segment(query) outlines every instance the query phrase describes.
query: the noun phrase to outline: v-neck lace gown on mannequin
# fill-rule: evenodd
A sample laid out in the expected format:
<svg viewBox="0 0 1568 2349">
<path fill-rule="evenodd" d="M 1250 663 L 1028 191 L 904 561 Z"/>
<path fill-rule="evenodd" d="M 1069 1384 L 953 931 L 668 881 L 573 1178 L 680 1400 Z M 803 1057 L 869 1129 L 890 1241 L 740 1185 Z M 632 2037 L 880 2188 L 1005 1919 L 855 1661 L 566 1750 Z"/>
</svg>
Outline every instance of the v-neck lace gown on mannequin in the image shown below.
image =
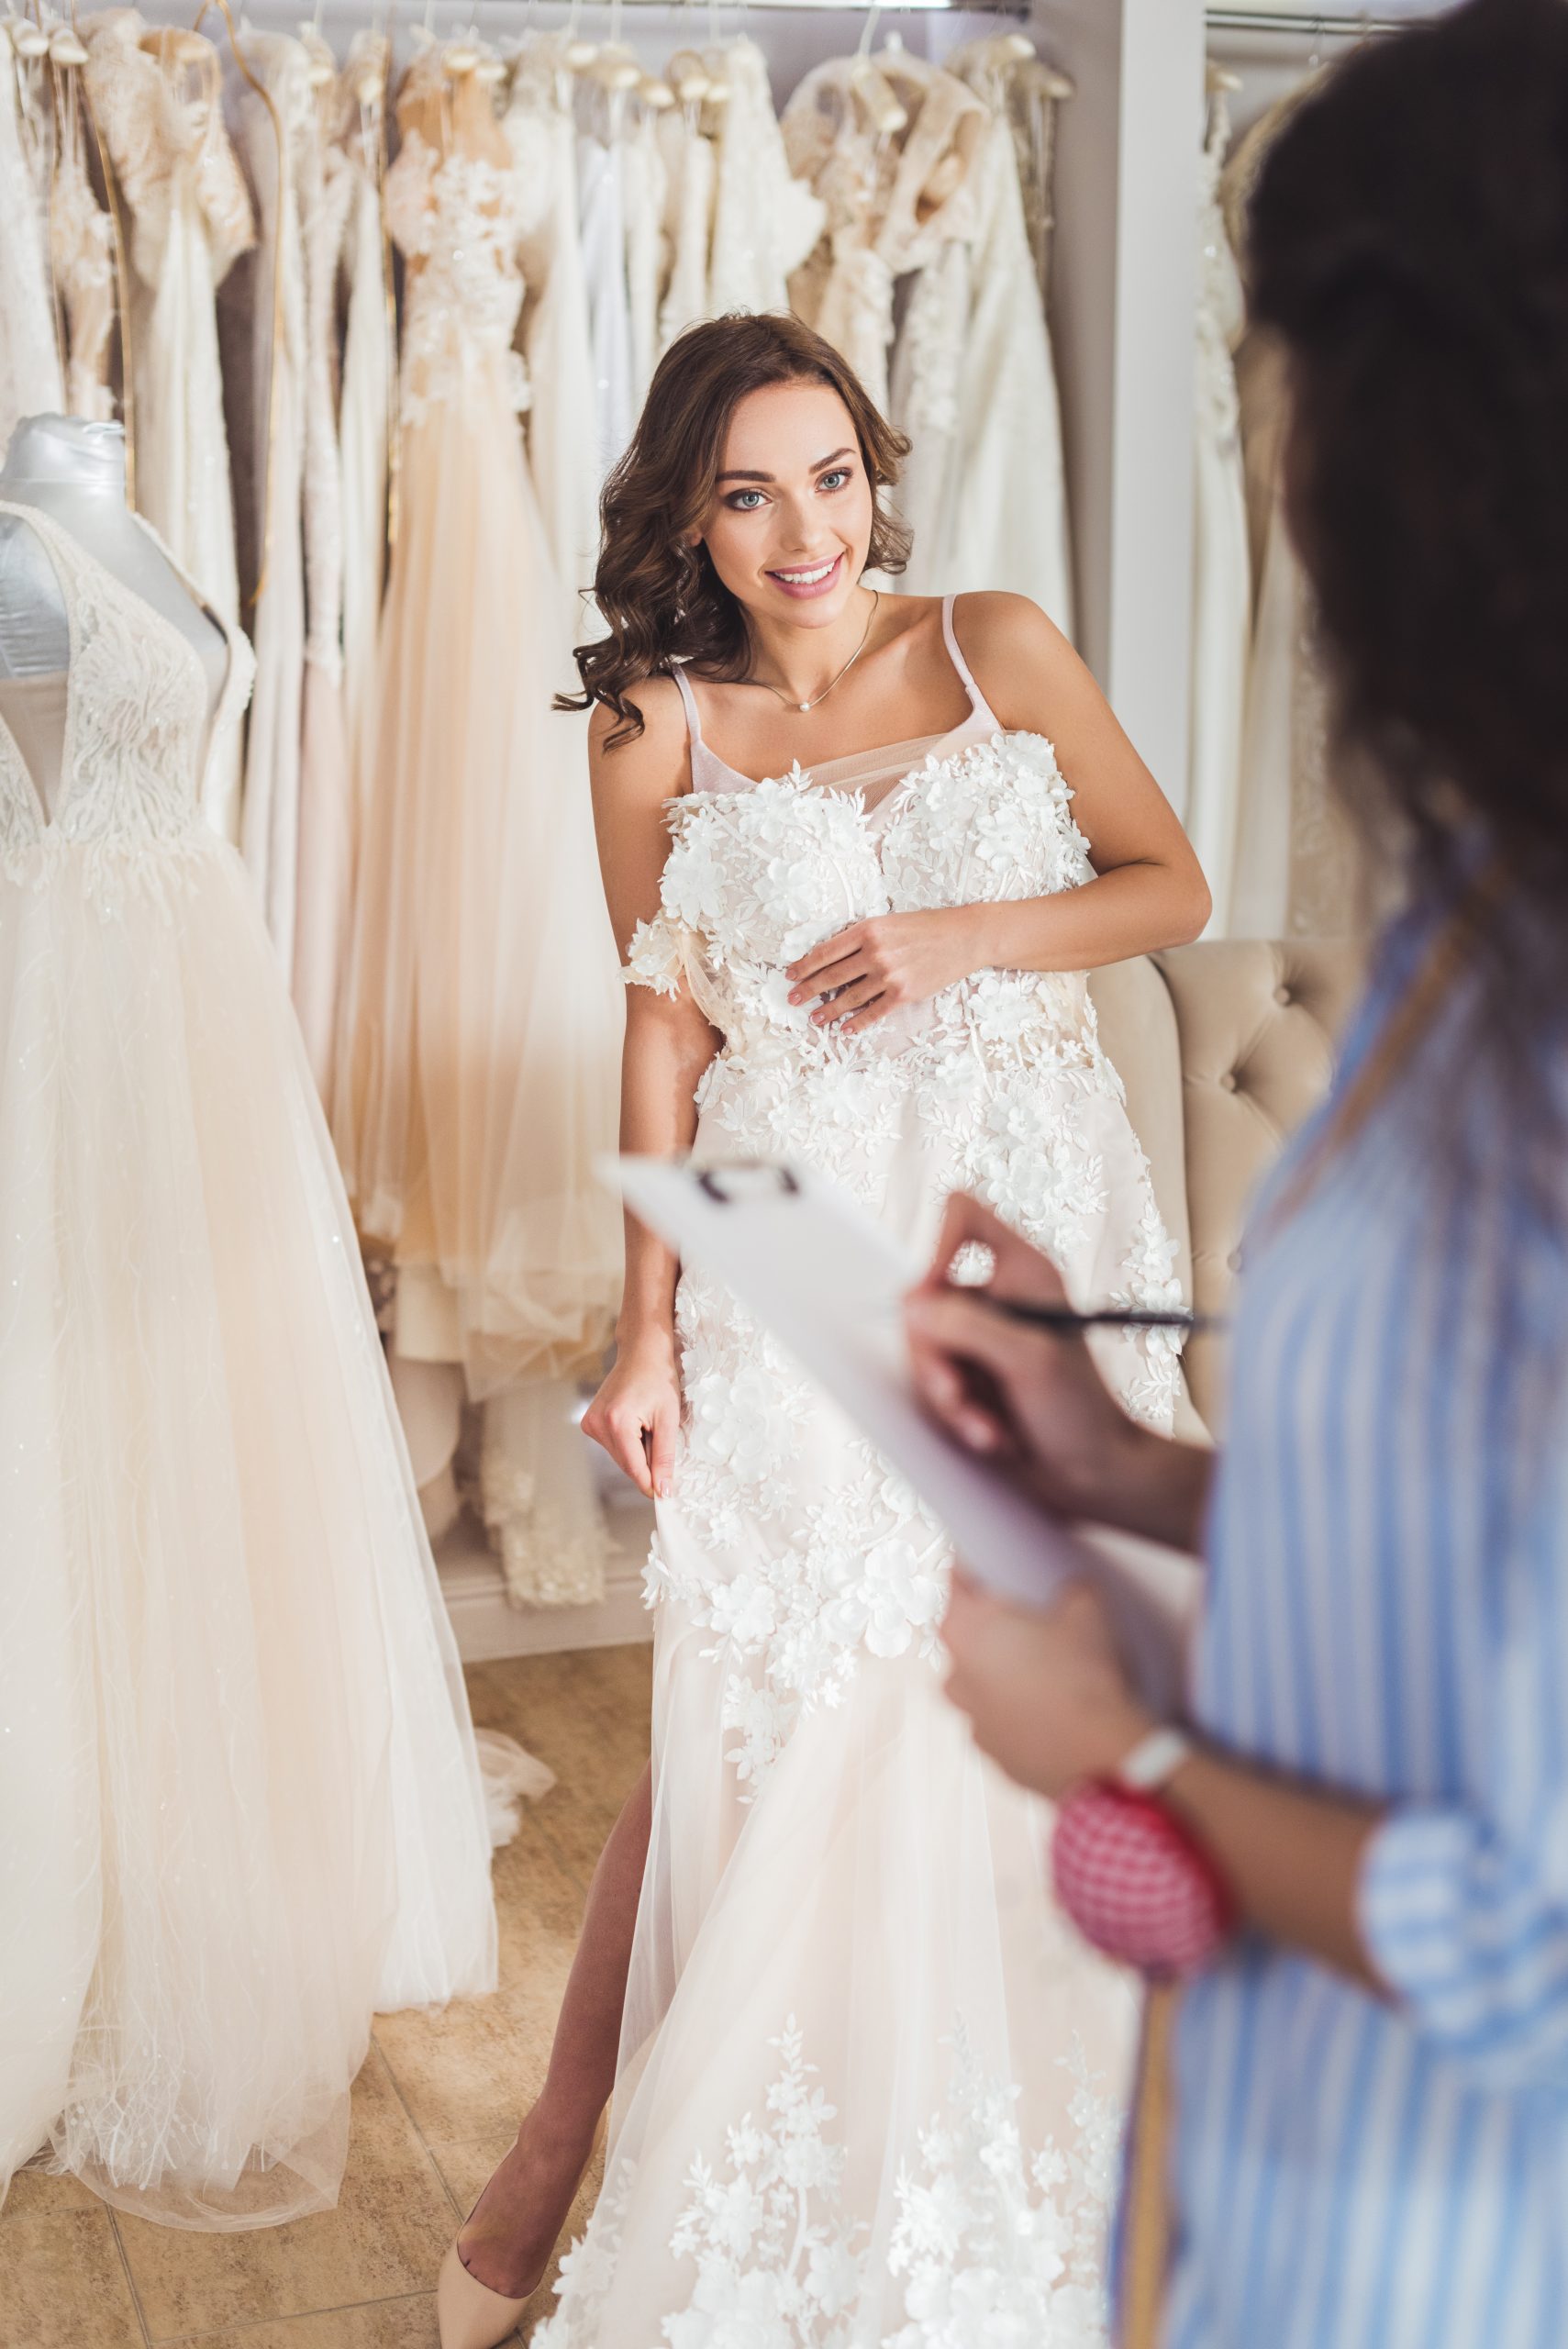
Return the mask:
<svg viewBox="0 0 1568 2349">
<path fill-rule="evenodd" d="M 0 1416 L 6 1432 L 5 1575 L 0 1579 L 0 2188 L 37 2151 L 116 2204 L 185 2227 L 261 2225 L 333 2203 L 344 2160 L 350 2086 L 366 2051 L 373 2010 L 486 1990 L 496 1978 L 488 1837 L 476 1751 L 343 1193 L 282 975 L 239 856 L 200 818 L 208 686 L 188 641 L 47 517 L 5 507 L 43 540 L 68 610 L 72 645 L 52 788 L 37 726 L 0 724 Z M 250 649 L 235 629 L 211 756 L 220 754 L 250 689 Z"/>
<path fill-rule="evenodd" d="M 676 1297 L 684 1421 L 672 1500 L 660 1506 L 649 1587 L 656 1606 L 653 1812 L 602 2197 L 539 2349 L 709 2349 L 742 2341 L 781 2349 L 945 2349 L 957 2343 L 1090 2349 L 1103 2341 L 1102 2232 L 1136 2003 L 1127 1983 L 1084 1949 L 1045 1890 L 1045 1810 L 982 1759 L 941 1691 L 936 1642 L 948 1564 L 940 1531 L 912 1494 L 727 1293 L 688 1269 Z M 975 1189 L 1059 1260 L 1073 1297 L 1169 1302 L 1171 1253 L 1081 974 L 985 971 L 857 1036 L 817 1028 L 787 997 L 786 964 L 850 921 L 894 910 L 1047 895 L 1092 877 L 1051 744 L 1036 734 L 1001 732 L 962 663 L 949 612 L 946 636 L 973 707 L 954 733 L 753 784 L 702 741 L 697 700 L 687 682 L 694 792 L 674 803 L 660 913 L 634 937 L 628 977 L 665 992 L 686 986 L 725 1041 L 699 1087 L 698 1157 L 790 1154 L 827 1171 L 909 1243 L 929 1245 L 947 1190 Z M 1171 1344 L 1120 1338 L 1102 1356 L 1133 1410 L 1168 1428 L 1176 1382 Z"/>
</svg>

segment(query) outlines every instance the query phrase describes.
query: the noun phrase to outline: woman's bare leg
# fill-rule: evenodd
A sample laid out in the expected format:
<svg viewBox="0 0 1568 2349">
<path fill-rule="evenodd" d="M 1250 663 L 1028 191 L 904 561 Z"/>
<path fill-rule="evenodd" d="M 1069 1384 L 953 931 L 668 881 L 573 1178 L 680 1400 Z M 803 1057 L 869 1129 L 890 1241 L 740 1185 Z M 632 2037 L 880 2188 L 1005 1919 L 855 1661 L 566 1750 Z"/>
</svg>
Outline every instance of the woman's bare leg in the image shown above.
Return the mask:
<svg viewBox="0 0 1568 2349">
<path fill-rule="evenodd" d="M 596 1865 L 541 2093 L 520 2125 L 516 2143 L 493 2176 L 459 2239 L 460 2256 L 478 2280 L 500 2294 L 521 2299 L 535 2290 L 547 2267 L 591 2153 L 595 2130 L 613 2087 L 636 1918 L 651 1831 L 651 1769 L 648 1765 L 624 1805 Z"/>
</svg>

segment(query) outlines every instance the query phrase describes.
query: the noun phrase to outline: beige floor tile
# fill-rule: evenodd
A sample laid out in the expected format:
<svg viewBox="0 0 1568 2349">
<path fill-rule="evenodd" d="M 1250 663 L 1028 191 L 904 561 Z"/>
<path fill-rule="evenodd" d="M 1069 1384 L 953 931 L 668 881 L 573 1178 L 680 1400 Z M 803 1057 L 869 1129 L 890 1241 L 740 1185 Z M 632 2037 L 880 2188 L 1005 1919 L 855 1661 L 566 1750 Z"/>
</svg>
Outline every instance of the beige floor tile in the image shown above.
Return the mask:
<svg viewBox="0 0 1568 2349">
<path fill-rule="evenodd" d="M 95 2211 L 106 2208 L 101 2199 L 77 2178 L 23 2169 L 15 2174 L 0 2218 L 0 2229 L 10 2220 L 24 2216 L 59 2217 L 71 2210 Z"/>
<path fill-rule="evenodd" d="M 558 1786 L 528 1811 L 528 1818 L 583 1896 L 605 1841 L 648 1755 L 651 1660 L 646 1647 L 624 1647 L 554 1657 L 514 1659 L 472 1668 L 468 1677 L 477 1719 L 524 1738 L 557 1771 Z M 496 1886 L 505 1908 L 506 1887 L 499 1872 Z"/>
<path fill-rule="evenodd" d="M 97 2204 L 91 2210 L 64 2210 L 58 2215 L 27 2214 L 10 2218 L 0 2229 L 0 2349 L 143 2349 L 145 2338 L 106 2210 Z"/>
<path fill-rule="evenodd" d="M 495 1876 L 500 1932 L 500 1992 L 489 1998 L 462 2002 L 437 2013 L 410 2012 L 379 2018 L 375 2033 L 406 2109 L 428 2143 L 452 2142 L 503 2130 L 510 2132 L 542 2082 L 557 2014 L 581 1925 L 583 1892 L 527 1820 L 517 1842 L 497 1854 Z"/>
<path fill-rule="evenodd" d="M 600 1790 L 607 1778 L 633 1777 L 647 1752 L 651 1653 L 643 1646 L 506 1660 L 470 1667 L 467 1678 L 475 1718 L 482 1725 L 506 1730 L 540 1755 L 557 1772 L 567 1798 L 586 1787 Z"/>
<path fill-rule="evenodd" d="M 397 2299 L 428 2290 L 453 2228 L 451 2203 L 441 2178 L 404 2110 L 379 2051 L 373 2050 L 356 2086 L 350 2157 L 336 2210 L 282 2227 L 240 2233 L 206 2235 L 164 2229 L 124 2217 L 117 2223 L 150 2335 L 154 2342 L 369 2301 Z"/>
<path fill-rule="evenodd" d="M 490 2175 L 512 2141 L 509 2131 L 458 2143 L 434 2145 L 431 2149 L 459 2206 L 465 2211 L 473 2207 Z M 526 2308 L 519 2328 L 522 2339 L 554 2309 L 554 2287 L 562 2255 L 583 2233 L 601 2188 L 603 2176 L 603 2154 L 601 2149 L 595 2154 L 576 2198 L 548 2271 Z"/>
<path fill-rule="evenodd" d="M 179 2349 L 439 2349 L 434 2295 L 421 2295 L 416 2298 L 371 2303 L 272 2322 L 187 2337 Z"/>
<path fill-rule="evenodd" d="M 467 2002 L 433 2015 L 413 2013 L 378 2019 L 376 2035 L 408 2111 L 428 2142 L 504 2130 L 510 2132 L 542 2085 L 555 2021 L 570 1959 L 572 1941 L 566 1937 L 552 1956 L 537 1956 L 515 1989 L 490 1999 Z"/>
</svg>

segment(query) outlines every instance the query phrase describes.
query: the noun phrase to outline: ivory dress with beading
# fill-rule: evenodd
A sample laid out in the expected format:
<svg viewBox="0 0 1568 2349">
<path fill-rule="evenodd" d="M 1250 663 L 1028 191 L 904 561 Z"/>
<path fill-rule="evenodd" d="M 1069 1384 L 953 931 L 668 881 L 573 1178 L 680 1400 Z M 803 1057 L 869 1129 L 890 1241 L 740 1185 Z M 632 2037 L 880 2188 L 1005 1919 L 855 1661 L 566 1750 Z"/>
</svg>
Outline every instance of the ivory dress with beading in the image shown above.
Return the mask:
<svg viewBox="0 0 1568 2349">
<path fill-rule="evenodd" d="M 564 2273 L 539 2348 L 945 2349 L 955 2342 L 1084 2349 L 1104 2342 L 1103 2226 L 1136 2008 L 1129 1985 L 1082 1947 L 1045 1888 L 1044 1809 L 982 1759 L 940 1689 L 937 1640 L 949 1563 L 940 1531 L 909 1490 L 726 1292 L 688 1268 L 675 1307 L 685 1414 L 672 1499 L 661 1504 L 647 1586 L 656 1611 L 652 1828 L 628 1990 L 603 2199 Z M 707 749 L 687 679 L 694 791 L 674 802 L 659 912 L 633 938 L 628 979 L 669 993 L 685 987 L 724 1039 L 698 1089 L 697 1156 L 794 1155 L 831 1174 L 909 1243 L 929 1246 L 948 1189 L 975 1190 L 1058 1259 L 1074 1297 L 1172 1302 L 1171 1251 L 1081 974 L 984 971 L 854 1037 L 815 1027 L 789 1000 L 788 963 L 848 923 L 890 911 L 1049 895 L 1093 877 L 1050 742 L 999 728 L 963 665 L 948 611 L 945 636 L 972 698 L 972 718 L 950 735 L 752 783 Z M 1131 1409 L 1168 1427 L 1177 1372 L 1169 1341 L 1121 1338 L 1101 1354 Z"/>
<path fill-rule="evenodd" d="M 188 640 L 46 515 L 6 507 L 40 539 L 57 574 L 71 629 L 55 787 L 0 724 L 0 1417 L 6 1431 L 6 1570 L 0 1586 L 0 2187 L 35 2153 L 117 2206 L 189 2228 L 249 2228 L 332 2205 L 344 2165 L 350 2085 L 367 2052 L 372 2011 L 493 1988 L 496 1954 L 484 1798 L 461 1673 L 413 1490 L 348 1207 L 281 973 L 239 858 L 200 813 L 208 684 Z M 233 740 L 252 675 L 249 644 L 228 628 L 229 667 L 207 759 Z"/>
</svg>

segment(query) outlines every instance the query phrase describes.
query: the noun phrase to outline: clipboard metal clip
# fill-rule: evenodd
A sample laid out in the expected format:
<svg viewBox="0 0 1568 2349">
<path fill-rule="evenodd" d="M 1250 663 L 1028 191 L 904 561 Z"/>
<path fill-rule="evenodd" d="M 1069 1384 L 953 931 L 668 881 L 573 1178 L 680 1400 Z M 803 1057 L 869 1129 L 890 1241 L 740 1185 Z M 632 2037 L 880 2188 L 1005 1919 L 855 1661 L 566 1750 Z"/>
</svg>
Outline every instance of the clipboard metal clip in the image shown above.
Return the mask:
<svg viewBox="0 0 1568 2349">
<path fill-rule="evenodd" d="M 737 1158 L 713 1163 L 695 1172 L 698 1186 L 718 1205 L 738 1204 L 760 1195 L 798 1196 L 801 1186 L 791 1167 L 784 1162 L 757 1158 Z"/>
</svg>

